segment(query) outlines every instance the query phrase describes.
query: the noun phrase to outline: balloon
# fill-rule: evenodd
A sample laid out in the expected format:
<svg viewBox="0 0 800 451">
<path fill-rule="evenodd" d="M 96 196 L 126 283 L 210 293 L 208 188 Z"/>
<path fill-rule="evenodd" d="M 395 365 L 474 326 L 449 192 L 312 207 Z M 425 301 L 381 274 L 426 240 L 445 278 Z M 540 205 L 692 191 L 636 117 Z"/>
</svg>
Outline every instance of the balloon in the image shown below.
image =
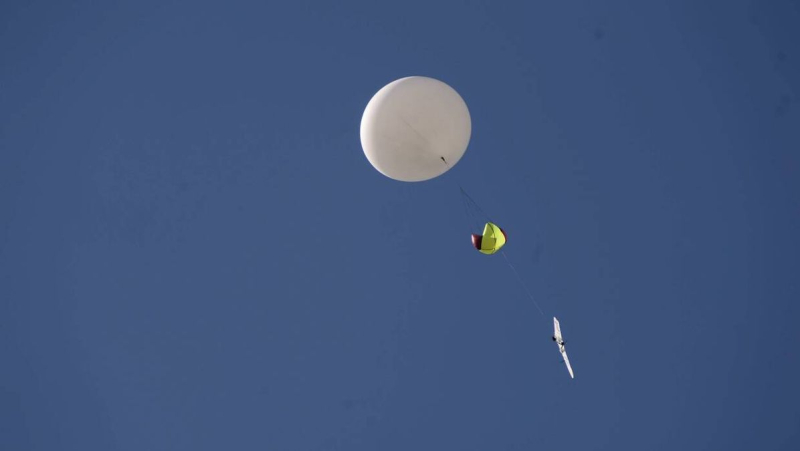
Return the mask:
<svg viewBox="0 0 800 451">
<path fill-rule="evenodd" d="M 388 84 L 375 94 L 369 102 L 362 117 L 360 135 L 363 151 L 373 167 L 384 175 L 395 180 L 410 182 L 424 181 L 440 176 L 454 166 L 466 151 L 471 135 L 471 118 L 465 102 L 455 90 L 441 81 L 429 77 L 414 76 L 400 79 Z"/>
</svg>

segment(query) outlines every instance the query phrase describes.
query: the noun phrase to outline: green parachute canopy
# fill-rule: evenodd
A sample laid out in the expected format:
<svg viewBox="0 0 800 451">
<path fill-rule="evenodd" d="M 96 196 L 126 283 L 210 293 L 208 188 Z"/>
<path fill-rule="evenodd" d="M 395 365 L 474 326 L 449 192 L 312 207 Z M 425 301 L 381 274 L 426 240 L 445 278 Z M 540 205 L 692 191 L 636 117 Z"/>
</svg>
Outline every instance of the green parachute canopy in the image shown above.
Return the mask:
<svg viewBox="0 0 800 451">
<path fill-rule="evenodd" d="M 487 254 L 493 254 L 500 250 L 505 244 L 507 240 L 506 234 L 500 227 L 493 223 L 487 222 L 484 228 L 483 235 L 472 234 L 472 242 L 474 247 L 482 253 Z"/>
</svg>

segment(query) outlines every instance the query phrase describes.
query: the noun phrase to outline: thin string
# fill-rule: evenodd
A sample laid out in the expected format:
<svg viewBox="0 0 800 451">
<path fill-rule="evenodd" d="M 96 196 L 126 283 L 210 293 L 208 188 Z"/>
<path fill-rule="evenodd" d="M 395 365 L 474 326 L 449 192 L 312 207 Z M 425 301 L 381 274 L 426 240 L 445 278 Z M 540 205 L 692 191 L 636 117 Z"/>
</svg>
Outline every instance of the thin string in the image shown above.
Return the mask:
<svg viewBox="0 0 800 451">
<path fill-rule="evenodd" d="M 524 290 L 533 303 L 541 314 L 543 316 L 545 316 L 541 308 L 525 284 L 515 267 L 511 263 L 508 258 L 505 252 L 501 250 L 501 254 L 502 254 L 505 260 L 514 273 L 517 279 Z"/>
<path fill-rule="evenodd" d="M 510 267 L 518 281 L 529 298 L 542 316 L 545 316 L 543 311 L 534 297 L 527 287 L 516 268 L 515 268 L 506 255 L 505 251 L 501 250 L 500 252 L 508 265 Z M 491 219 L 480 206 L 463 188 L 460 183 L 456 183 L 461 191 L 464 200 L 465 208 L 469 214 L 469 204 L 471 204 L 491 223 Z M 443 157 L 439 157 L 449 169 L 450 167 L 449 163 Z"/>
</svg>

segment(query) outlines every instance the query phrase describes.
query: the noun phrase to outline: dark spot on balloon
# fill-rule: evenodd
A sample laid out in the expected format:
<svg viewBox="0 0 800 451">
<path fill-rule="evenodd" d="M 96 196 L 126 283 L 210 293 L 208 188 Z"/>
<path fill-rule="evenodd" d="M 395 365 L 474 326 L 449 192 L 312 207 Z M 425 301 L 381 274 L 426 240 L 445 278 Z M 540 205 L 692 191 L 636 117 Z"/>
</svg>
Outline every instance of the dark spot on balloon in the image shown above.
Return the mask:
<svg viewBox="0 0 800 451">
<path fill-rule="evenodd" d="M 776 56 L 776 57 L 779 63 L 785 61 L 787 56 L 785 52 L 781 51 L 779 51 Z"/>
</svg>

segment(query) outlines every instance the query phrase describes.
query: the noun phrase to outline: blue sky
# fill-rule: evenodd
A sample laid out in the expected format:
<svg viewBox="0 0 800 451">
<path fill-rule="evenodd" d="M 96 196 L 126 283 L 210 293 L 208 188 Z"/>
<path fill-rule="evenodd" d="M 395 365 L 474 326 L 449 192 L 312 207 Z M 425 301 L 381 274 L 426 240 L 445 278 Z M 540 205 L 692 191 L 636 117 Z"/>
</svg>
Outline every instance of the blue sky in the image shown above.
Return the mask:
<svg viewBox="0 0 800 451">
<path fill-rule="evenodd" d="M 800 366 L 796 357 L 800 265 L 798 155 L 800 147 L 800 6 L 791 1 L 555 2 L 200 2 L 3 2 L 0 11 L 0 449 L 19 450 L 465 450 L 606 449 L 610 450 L 793 449 L 800 447 Z M 411 74 L 441 79 L 461 93 L 472 113 L 473 138 L 462 161 L 441 178 L 413 185 L 390 180 L 371 168 L 359 145 L 359 122 L 366 103 L 385 84 Z M 507 253 L 547 316 L 542 318 L 500 256 L 484 256 L 472 249 L 458 183 L 509 233 Z M 561 319 L 576 377 L 571 381 L 550 338 L 553 314 Z"/>
</svg>

